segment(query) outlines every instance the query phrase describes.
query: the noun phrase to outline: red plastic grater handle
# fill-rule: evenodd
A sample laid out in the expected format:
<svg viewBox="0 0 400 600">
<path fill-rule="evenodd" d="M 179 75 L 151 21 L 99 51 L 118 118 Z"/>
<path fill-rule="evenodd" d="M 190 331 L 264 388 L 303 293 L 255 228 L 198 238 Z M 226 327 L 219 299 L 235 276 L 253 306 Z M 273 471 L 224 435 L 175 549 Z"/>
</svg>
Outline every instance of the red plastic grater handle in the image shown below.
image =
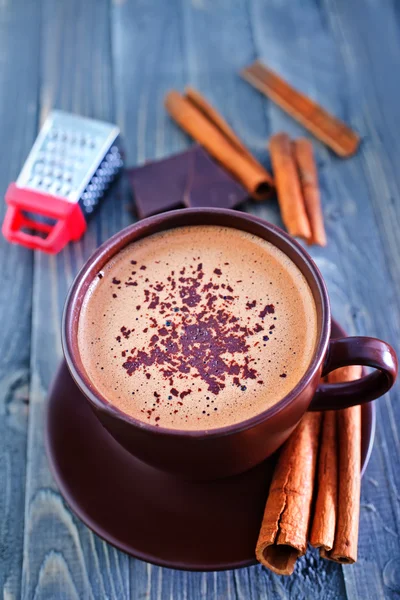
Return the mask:
<svg viewBox="0 0 400 600">
<path fill-rule="evenodd" d="M 8 206 L 2 228 L 3 235 L 11 242 L 17 243 L 32 249 L 38 249 L 48 253 L 54 254 L 60 251 L 68 242 L 78 240 L 86 230 L 86 222 L 79 204 L 69 202 L 61 198 L 48 194 L 41 193 L 25 188 L 18 187 L 15 183 L 10 183 L 6 193 L 5 200 Z M 25 211 L 54 219 L 57 223 L 50 225 L 34 220 L 24 215 Z M 23 227 L 39 232 L 48 234 L 45 238 L 23 231 Z"/>
</svg>

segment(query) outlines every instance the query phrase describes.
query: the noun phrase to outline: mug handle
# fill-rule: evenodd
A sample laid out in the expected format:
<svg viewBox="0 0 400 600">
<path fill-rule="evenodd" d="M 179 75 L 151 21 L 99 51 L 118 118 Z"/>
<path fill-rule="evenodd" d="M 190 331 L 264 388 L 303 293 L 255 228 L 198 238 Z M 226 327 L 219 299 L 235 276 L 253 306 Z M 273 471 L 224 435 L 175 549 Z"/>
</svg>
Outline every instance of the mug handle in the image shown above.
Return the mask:
<svg viewBox="0 0 400 600">
<path fill-rule="evenodd" d="M 379 339 L 368 337 L 344 337 L 346 338 L 331 339 L 329 345 L 322 372 L 322 378 L 330 372 L 341 367 L 352 365 L 361 365 L 375 368 L 375 371 L 355 381 L 331 384 L 320 384 L 308 409 L 314 411 L 341 409 L 372 401 L 386 393 L 393 385 L 397 376 L 398 364 L 396 353 L 390 345 Z"/>
</svg>

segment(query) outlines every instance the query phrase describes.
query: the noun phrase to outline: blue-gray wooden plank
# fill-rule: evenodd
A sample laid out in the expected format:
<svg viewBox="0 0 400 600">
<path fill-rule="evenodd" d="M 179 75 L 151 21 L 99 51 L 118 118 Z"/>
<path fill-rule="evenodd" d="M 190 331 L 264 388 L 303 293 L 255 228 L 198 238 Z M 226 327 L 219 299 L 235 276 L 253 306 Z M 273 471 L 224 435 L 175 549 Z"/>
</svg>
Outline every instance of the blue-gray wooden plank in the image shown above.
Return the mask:
<svg viewBox="0 0 400 600">
<path fill-rule="evenodd" d="M 365 254 L 363 264 L 363 292 L 368 296 L 373 330 L 391 341 L 399 352 L 400 239 L 399 231 L 400 217 L 400 179 L 397 165 L 400 158 L 400 146 L 397 133 L 400 122 L 398 107 L 400 56 L 400 35 L 399 8 L 394 1 L 379 3 L 373 0 L 363 3 L 357 0 L 353 3 L 337 2 L 327 10 L 327 22 L 334 33 L 341 59 L 354 83 L 365 125 L 365 140 L 359 160 L 359 175 L 365 182 L 374 222 L 365 223 L 364 237 L 380 239 L 381 245 L 380 260 L 385 266 L 384 279 L 376 278 L 377 273 L 369 268 L 369 260 L 374 248 Z M 361 539 L 362 559 L 350 571 L 344 570 L 348 596 L 355 598 L 373 596 L 398 597 L 400 590 L 400 545 L 399 541 L 400 509 L 400 449 L 398 424 L 400 419 L 399 384 L 378 406 L 377 441 L 362 498 L 365 518 L 362 522 Z M 358 203 L 361 208 L 366 200 L 361 189 Z"/>
<path fill-rule="evenodd" d="M 356 156 L 346 162 L 337 158 L 319 144 L 315 144 L 319 164 L 329 241 L 328 248 L 311 250 L 326 279 L 333 303 L 334 313 L 352 333 L 374 334 L 384 337 L 398 348 L 399 330 L 399 313 L 393 274 L 398 272 L 398 234 L 394 231 L 398 220 L 398 203 L 392 203 L 386 189 L 399 196 L 391 168 L 383 169 L 382 145 L 387 144 L 386 153 L 396 152 L 396 145 L 391 145 L 389 129 L 379 144 L 380 131 L 390 126 L 377 112 L 378 105 L 371 96 L 371 102 L 365 102 L 365 90 L 377 92 L 377 87 L 384 86 L 393 102 L 391 72 L 371 83 L 371 73 L 379 72 L 379 53 L 369 53 L 373 66 L 361 60 L 360 45 L 365 51 L 373 37 L 375 44 L 385 44 L 386 55 L 394 62 L 393 35 L 384 43 L 379 28 L 392 30 L 391 22 L 394 17 L 387 2 L 385 11 L 375 11 L 370 7 L 364 14 L 365 3 L 351 3 L 353 11 L 343 1 L 335 12 L 330 3 L 325 3 L 324 8 L 312 3 L 297 9 L 288 1 L 265 5 L 262 1 L 253 0 L 254 33 L 259 55 L 291 82 L 311 95 L 358 130 L 364 140 Z M 362 502 L 360 526 L 359 561 L 355 566 L 343 568 L 348 598 L 366 598 L 393 597 L 399 589 L 399 579 L 394 578 L 400 555 L 398 531 L 399 517 L 399 448 L 397 423 L 399 416 L 399 385 L 378 404 L 377 442 L 362 490 Z M 273 127 L 297 134 L 301 129 L 277 108 L 269 104 Z M 360 34 L 358 25 L 362 20 L 363 26 Z M 387 447 L 397 450 L 389 454 Z M 365 14 L 370 15 L 367 27 Z M 374 22 L 380 19 L 379 27 Z"/>
<path fill-rule="evenodd" d="M 60 336 L 60 320 L 66 292 L 74 276 L 84 261 L 102 241 L 130 222 L 130 217 L 125 208 L 126 198 L 117 189 L 107 199 L 91 222 L 82 242 L 71 245 L 57 256 L 50 256 L 36 252 L 34 263 L 32 345 L 31 362 L 31 409 L 29 422 L 22 597 L 26 599 L 38 598 L 51 600 L 78 598 L 86 600 L 107 598 L 121 600 L 129 597 L 128 556 L 118 552 L 95 536 L 72 515 L 63 501 L 49 472 L 44 449 L 43 431 L 45 402 L 50 383 L 61 357 Z M 40 97 L 41 121 L 52 107 L 60 108 L 96 118 L 114 121 L 113 79 L 111 58 L 110 5 L 108 0 L 54 2 L 50 0 L 42 0 L 41 42 Z"/>
<path fill-rule="evenodd" d="M 2 282 L 0 289 L 0 318 L 1 325 L 0 348 L 0 438 L 1 442 L 0 461 L 0 596 L 9 599 L 20 598 L 20 587 L 23 547 L 23 517 L 25 482 L 26 433 L 28 412 L 29 372 L 32 291 L 32 253 L 28 250 L 8 244 L 1 235 L 0 244 L 0 267 Z M 17 178 L 21 165 L 35 136 L 37 116 L 37 99 L 39 84 L 38 70 L 39 64 L 39 15 L 37 1 L 28 5 L 22 0 L 11 3 L 0 3 L 0 129 L 1 135 L 0 196 L 3 197 L 9 183 Z M 5 212 L 5 205 L 2 201 L 0 216 L 2 222 Z"/>
<path fill-rule="evenodd" d="M 179 2 L 175 0 L 171 2 L 132 0 L 128 2 L 113 2 L 112 17 L 113 62 L 117 113 L 117 121 L 123 132 L 127 165 L 139 165 L 150 159 L 160 158 L 183 149 L 189 145 L 188 139 L 171 123 L 166 114 L 163 104 L 165 94 L 173 85 L 182 88 L 187 80 L 187 74 L 182 25 L 182 9 Z"/>
</svg>

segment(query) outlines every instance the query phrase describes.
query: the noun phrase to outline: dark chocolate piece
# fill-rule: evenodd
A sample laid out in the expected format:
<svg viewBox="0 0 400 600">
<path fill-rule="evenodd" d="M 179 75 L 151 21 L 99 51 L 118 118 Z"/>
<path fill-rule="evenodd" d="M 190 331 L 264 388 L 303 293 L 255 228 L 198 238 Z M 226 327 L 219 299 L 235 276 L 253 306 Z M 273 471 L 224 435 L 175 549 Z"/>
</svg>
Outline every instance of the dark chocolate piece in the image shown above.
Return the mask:
<svg viewBox="0 0 400 600">
<path fill-rule="evenodd" d="M 249 197 L 247 191 L 228 174 L 225 170 L 215 163 L 202 147 L 195 145 L 186 151 L 163 160 L 150 162 L 140 167 L 127 169 L 128 177 L 132 187 L 138 216 L 144 218 L 165 211 L 182 207 L 199 207 L 204 206 L 228 208 L 234 208 Z"/>
<path fill-rule="evenodd" d="M 186 183 L 188 167 L 188 155 L 194 150 L 190 150 L 159 161 L 151 161 L 140 167 L 132 168 L 127 170 L 128 177 L 132 188 L 137 211 L 139 218 L 144 218 L 162 212 L 173 209 L 180 208 L 183 203 L 182 198 Z"/>
<path fill-rule="evenodd" d="M 189 159 L 187 186 L 187 191 L 184 195 L 184 204 L 188 207 L 211 207 L 228 208 L 232 209 L 249 198 L 248 191 L 232 177 L 229 173 L 216 163 L 202 147 L 197 146 L 196 151 L 192 153 Z"/>
</svg>

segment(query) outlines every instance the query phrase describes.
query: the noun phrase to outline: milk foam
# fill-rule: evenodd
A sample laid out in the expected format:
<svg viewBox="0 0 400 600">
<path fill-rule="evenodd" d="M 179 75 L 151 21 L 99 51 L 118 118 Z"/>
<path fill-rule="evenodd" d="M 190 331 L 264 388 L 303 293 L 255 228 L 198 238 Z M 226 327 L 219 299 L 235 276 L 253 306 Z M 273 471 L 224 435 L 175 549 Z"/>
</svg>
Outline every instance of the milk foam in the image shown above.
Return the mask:
<svg viewBox="0 0 400 600">
<path fill-rule="evenodd" d="M 127 414 L 156 426 L 190 430 L 215 428 L 239 422 L 257 414 L 281 400 L 299 381 L 306 371 L 313 355 L 317 334 L 317 315 L 311 291 L 302 273 L 284 253 L 267 241 L 236 229 L 216 226 L 188 226 L 153 235 L 130 245 L 115 256 L 94 279 L 85 297 L 79 318 L 78 343 L 82 362 L 92 383 L 108 401 Z"/>
</svg>

